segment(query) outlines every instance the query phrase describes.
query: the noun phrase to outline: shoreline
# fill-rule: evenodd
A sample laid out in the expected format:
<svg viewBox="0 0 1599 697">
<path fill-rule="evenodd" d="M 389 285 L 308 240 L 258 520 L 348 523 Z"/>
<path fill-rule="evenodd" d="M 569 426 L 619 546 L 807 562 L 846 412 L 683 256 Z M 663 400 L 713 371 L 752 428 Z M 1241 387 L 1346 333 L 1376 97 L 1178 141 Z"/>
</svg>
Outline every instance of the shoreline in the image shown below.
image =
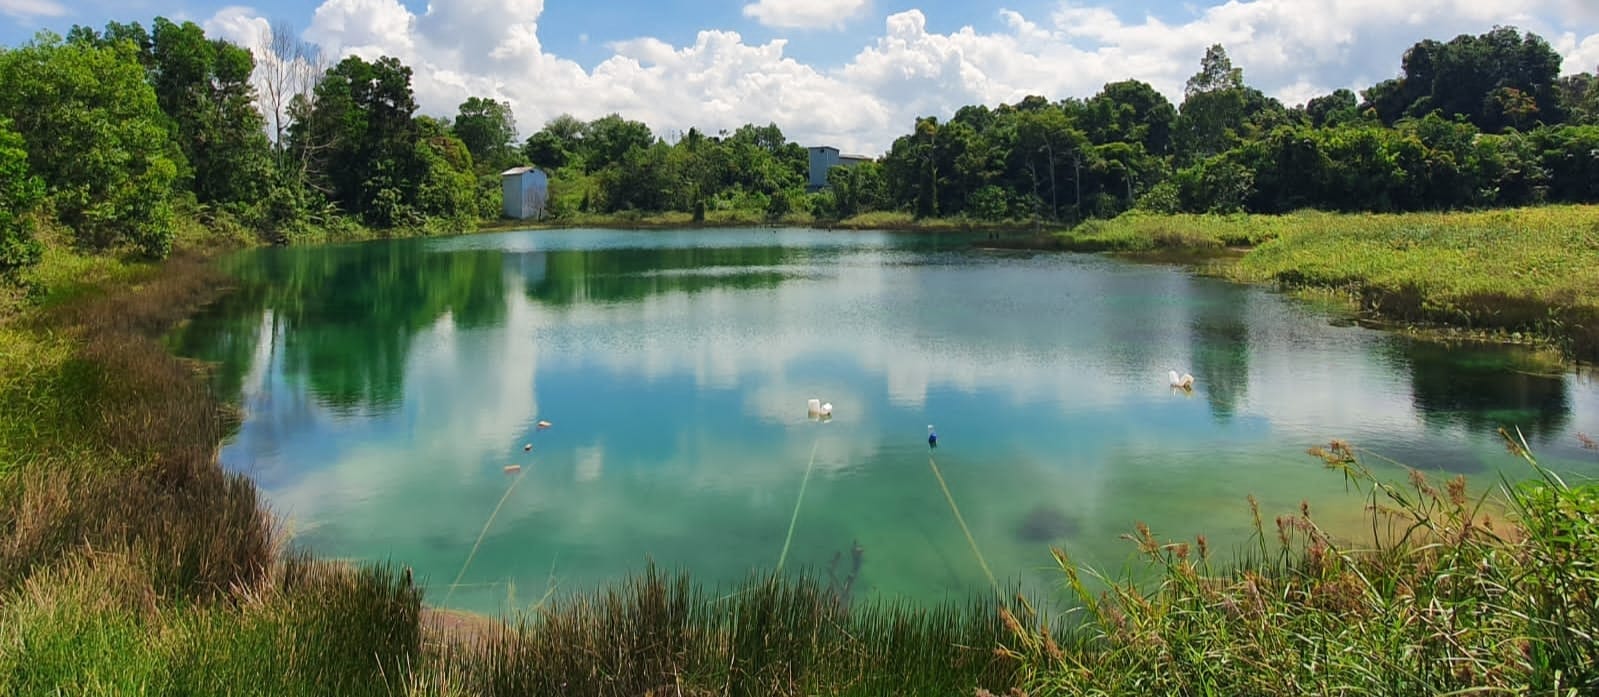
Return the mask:
<svg viewBox="0 0 1599 697">
<path fill-rule="evenodd" d="M 529 230 L 624 230 L 631 231 L 806 228 L 834 232 L 871 231 L 929 234 L 987 234 L 986 239 L 972 241 L 973 249 L 995 252 L 1059 252 L 1109 255 L 1132 262 L 1181 265 L 1201 274 L 1243 284 L 1269 287 L 1287 294 L 1306 294 L 1334 301 L 1324 309 L 1334 313 L 1347 312 L 1351 323 L 1431 341 L 1513 346 L 1560 353 L 1566 363 L 1577 365 L 1599 362 L 1599 305 L 1584 307 L 1563 305 L 1537 298 L 1479 298 L 1478 307 L 1443 311 L 1429 307 L 1434 299 L 1421 287 L 1392 288 L 1356 274 L 1327 281 L 1309 277 L 1292 263 L 1263 271 L 1244 268 L 1267 246 L 1296 236 L 1295 225 L 1322 227 L 1376 221 L 1400 227 L 1440 216 L 1501 219 L 1543 210 L 1570 211 L 1599 218 L 1599 206 L 1560 206 L 1528 209 L 1499 209 L 1475 213 L 1440 214 L 1426 213 L 1389 214 L 1304 212 L 1282 215 L 1162 215 L 1133 212 L 1111 220 L 1091 220 L 1075 227 L 1035 222 L 918 218 L 902 213 L 868 214 L 834 222 L 795 217 L 777 221 L 723 218 L 694 222 L 688 213 L 586 216 L 570 221 L 487 221 L 471 229 L 438 234 L 423 230 L 380 231 L 362 228 L 357 234 L 333 234 L 286 242 L 288 246 L 353 243 L 383 239 L 483 234 Z M 1520 320 L 1504 322 L 1497 309 L 1513 303 Z"/>
<path fill-rule="evenodd" d="M 1599 264 L 1599 247 L 1582 245 L 1584 226 L 1599 218 L 1599 206 L 1554 206 L 1538 208 L 1494 210 L 1474 213 L 1338 214 L 1308 212 L 1279 216 L 1209 216 L 1136 214 L 1046 235 L 985 241 L 983 248 L 1012 251 L 1102 253 L 1143 263 L 1175 263 L 1221 279 L 1333 300 L 1362 325 L 1432 340 L 1476 342 L 1558 350 L 1567 362 L 1578 365 L 1599 362 L 1599 299 L 1570 277 Z M 1547 227 L 1526 224 L 1521 218 L 1548 218 Z M 1550 266 L 1575 267 L 1576 274 L 1544 271 Z M 1546 239 L 1565 235 L 1567 244 Z"/>
</svg>

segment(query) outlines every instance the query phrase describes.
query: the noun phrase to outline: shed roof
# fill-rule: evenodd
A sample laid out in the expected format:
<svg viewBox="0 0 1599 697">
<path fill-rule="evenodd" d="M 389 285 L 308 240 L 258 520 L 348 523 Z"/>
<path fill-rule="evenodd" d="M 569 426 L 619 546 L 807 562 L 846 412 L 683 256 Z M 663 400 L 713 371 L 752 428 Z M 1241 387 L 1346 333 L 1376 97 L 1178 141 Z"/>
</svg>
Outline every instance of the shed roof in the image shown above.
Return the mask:
<svg viewBox="0 0 1599 697">
<path fill-rule="evenodd" d="M 537 171 L 537 167 L 527 166 L 523 166 L 519 167 L 514 167 L 500 173 L 500 176 L 514 176 L 528 173 L 529 172 Z"/>
</svg>

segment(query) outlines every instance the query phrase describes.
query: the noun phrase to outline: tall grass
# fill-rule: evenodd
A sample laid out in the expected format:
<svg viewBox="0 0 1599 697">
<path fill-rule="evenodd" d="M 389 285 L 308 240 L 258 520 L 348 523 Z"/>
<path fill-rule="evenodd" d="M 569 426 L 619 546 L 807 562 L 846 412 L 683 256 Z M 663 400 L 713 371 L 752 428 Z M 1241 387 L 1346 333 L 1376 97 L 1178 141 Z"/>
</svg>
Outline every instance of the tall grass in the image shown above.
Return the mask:
<svg viewBox="0 0 1599 697">
<path fill-rule="evenodd" d="M 970 605 L 918 608 L 883 600 L 852 606 L 833 589 L 809 577 L 758 576 L 726 595 L 707 594 L 683 575 L 669 577 L 652 568 L 637 577 L 595 593 L 556 602 L 510 624 L 492 626 L 452 637 L 436 657 L 441 683 L 482 695 L 556 694 L 606 696 L 647 695 L 969 694 L 984 686 L 1002 690 L 1014 687 L 1019 663 L 994 651 L 1008 630 L 998 601 L 974 600 Z"/>
<path fill-rule="evenodd" d="M 378 567 L 346 567 L 281 556 L 272 521 L 250 479 L 223 472 L 216 460 L 216 447 L 234 423 L 233 412 L 213 398 L 196 366 L 171 356 L 156 337 L 226 288 L 226 281 L 203 259 L 182 255 L 160 266 L 124 266 L 0 323 L 0 328 L 0 508 L 0 694 L 401 694 L 418 650 L 420 596 L 407 575 Z M 49 263 L 39 273 L 46 278 L 68 278 Z"/>
<path fill-rule="evenodd" d="M 1055 234 L 1053 247 L 1074 251 L 1093 252 L 1103 251 L 1137 253 L 1162 252 L 1218 252 L 1230 247 L 1250 247 L 1272 240 L 1297 227 L 1303 218 L 1321 214 L 1304 214 L 1291 216 L 1203 215 L 1163 215 L 1134 211 L 1109 220 L 1091 220 L 1069 230 Z"/>
<path fill-rule="evenodd" d="M 1010 233 L 1037 232 L 1058 227 L 1056 223 L 1047 223 L 1037 220 L 983 220 L 963 216 L 945 217 L 919 217 L 907 211 L 873 211 L 826 223 L 828 227 L 834 228 L 868 230 L 900 230 L 942 232 L 995 232 Z"/>
<path fill-rule="evenodd" d="M 1555 338 L 1571 353 L 1583 358 L 1599 357 L 1599 206 L 1555 206 L 1511 211 L 1391 215 L 1300 216 L 1291 231 L 1249 253 L 1230 273 L 1239 280 L 1276 283 L 1288 288 L 1321 288 L 1339 291 L 1370 313 L 1401 321 L 1440 323 L 1468 329 L 1531 333 Z"/>
<path fill-rule="evenodd" d="M 1025 629 L 1016 633 L 1017 655 L 1027 662 L 1030 687 L 1042 694 L 1359 694 L 1414 695 L 1506 693 L 1594 694 L 1599 688 L 1599 492 L 1593 485 L 1570 486 L 1537 464 L 1518 437 L 1507 435 L 1508 446 L 1530 464 L 1538 477 L 1528 484 L 1501 483 L 1506 515 L 1494 516 L 1485 496 L 1470 497 L 1463 477 L 1437 485 L 1417 471 L 1403 487 L 1380 481 L 1363 465 L 1355 449 L 1338 441 L 1310 452 L 1367 494 L 1373 534 L 1363 541 L 1335 539 L 1319 526 L 1308 507 L 1267 524 L 1255 510 L 1255 553 L 1242 565 L 1214 565 L 1205 540 L 1162 542 L 1143 526 L 1130 538 L 1158 574 L 1155 584 L 1103 577 L 1109 591 L 1096 594 L 1064 551 L 1055 555 L 1086 616 L 1070 649 L 1048 648 L 1047 639 Z"/>
<path fill-rule="evenodd" d="M 1013 241 L 1019 245 L 1068 250 L 1125 252 L 1147 256 L 1194 257 L 1247 248 L 1238 263 L 1218 267 L 1221 274 L 1233 279 L 1339 296 L 1370 316 L 1407 323 L 1443 325 L 1474 336 L 1484 334 L 1513 339 L 1547 338 L 1578 359 L 1599 359 L 1599 207 L 1568 205 L 1479 212 L 1381 214 L 1336 214 L 1308 211 L 1285 215 L 1160 215 L 1132 212 L 1108 221 L 1092 221 L 1040 241 Z"/>
<path fill-rule="evenodd" d="M 355 570 L 291 556 L 274 572 L 272 581 L 227 603 L 173 603 L 158 594 L 144 564 L 118 555 L 98 554 L 78 557 L 32 577 L 21 587 L 0 597 L 0 693 L 11 695 L 93 694 L 221 695 L 402 695 L 419 655 L 419 595 L 403 575 L 378 566 Z"/>
</svg>

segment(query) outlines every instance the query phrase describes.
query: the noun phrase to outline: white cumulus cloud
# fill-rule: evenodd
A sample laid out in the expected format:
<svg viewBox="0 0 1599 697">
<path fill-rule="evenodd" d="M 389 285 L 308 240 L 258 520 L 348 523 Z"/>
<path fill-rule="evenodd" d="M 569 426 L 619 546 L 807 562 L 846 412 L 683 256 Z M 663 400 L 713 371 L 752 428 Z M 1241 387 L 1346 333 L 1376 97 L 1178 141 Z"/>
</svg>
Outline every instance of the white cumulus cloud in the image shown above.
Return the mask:
<svg viewBox="0 0 1599 697">
<path fill-rule="evenodd" d="M 759 0 L 744 6 L 743 14 L 766 26 L 785 28 L 810 28 L 841 27 L 850 19 L 863 13 L 869 4 L 869 0 Z"/>
</svg>

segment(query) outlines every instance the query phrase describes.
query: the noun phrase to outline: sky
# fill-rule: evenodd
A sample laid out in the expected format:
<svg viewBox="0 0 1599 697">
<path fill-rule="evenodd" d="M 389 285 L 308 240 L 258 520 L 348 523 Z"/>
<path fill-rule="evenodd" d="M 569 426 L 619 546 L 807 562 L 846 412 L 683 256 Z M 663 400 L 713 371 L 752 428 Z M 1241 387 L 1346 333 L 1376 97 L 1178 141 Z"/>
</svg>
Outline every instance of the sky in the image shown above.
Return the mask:
<svg viewBox="0 0 1599 697">
<path fill-rule="evenodd" d="M 562 112 L 589 119 L 615 112 L 645 122 L 668 139 L 692 126 L 711 133 L 749 123 L 775 123 L 802 145 L 830 145 L 859 154 L 880 155 L 923 114 L 947 119 L 961 105 L 1011 103 L 1034 93 L 1053 99 L 1093 96 L 1105 83 L 1130 78 L 1146 81 L 1176 102 L 1208 45 L 1222 43 L 1249 83 L 1291 106 L 1341 87 L 1359 90 L 1398 74 L 1401 54 L 1419 39 L 1482 33 L 1501 24 L 1539 33 L 1563 56 L 1566 74 L 1599 69 L 1599 0 L 1071 0 L 510 0 L 260 0 L 253 5 L 227 0 L 0 0 L 0 43 L 24 43 L 42 28 L 64 34 L 74 24 L 102 27 L 108 20 L 149 22 L 157 16 L 200 23 L 210 35 L 256 48 L 274 23 L 286 23 L 330 57 L 396 55 L 414 70 L 413 83 L 421 113 L 450 117 L 467 97 L 480 95 L 510 102 L 523 138 Z M 257 50 L 258 62 L 274 58 Z"/>
</svg>

